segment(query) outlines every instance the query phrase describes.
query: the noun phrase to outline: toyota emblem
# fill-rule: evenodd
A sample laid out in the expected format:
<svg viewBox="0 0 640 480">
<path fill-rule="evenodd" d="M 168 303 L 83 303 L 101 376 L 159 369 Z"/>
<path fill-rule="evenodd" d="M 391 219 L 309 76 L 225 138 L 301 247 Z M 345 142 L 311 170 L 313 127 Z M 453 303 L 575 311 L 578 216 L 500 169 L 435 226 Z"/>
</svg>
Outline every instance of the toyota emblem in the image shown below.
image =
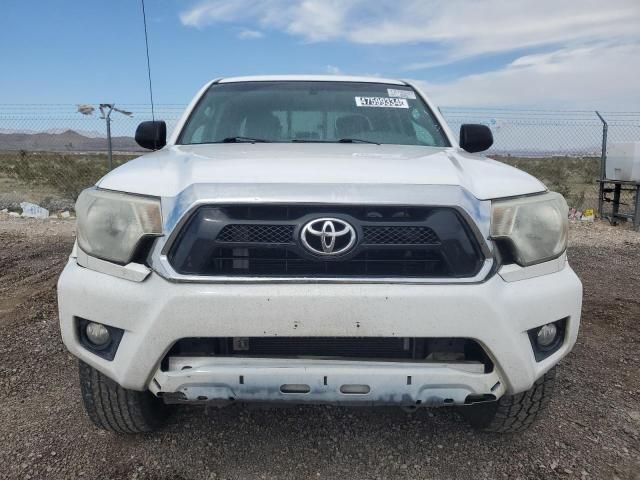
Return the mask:
<svg viewBox="0 0 640 480">
<path fill-rule="evenodd" d="M 356 244 L 356 232 L 352 225 L 345 221 L 335 218 L 318 218 L 310 221 L 303 226 L 300 233 L 300 238 L 303 245 L 311 252 L 316 255 L 331 256 L 340 255 L 349 251 Z"/>
</svg>

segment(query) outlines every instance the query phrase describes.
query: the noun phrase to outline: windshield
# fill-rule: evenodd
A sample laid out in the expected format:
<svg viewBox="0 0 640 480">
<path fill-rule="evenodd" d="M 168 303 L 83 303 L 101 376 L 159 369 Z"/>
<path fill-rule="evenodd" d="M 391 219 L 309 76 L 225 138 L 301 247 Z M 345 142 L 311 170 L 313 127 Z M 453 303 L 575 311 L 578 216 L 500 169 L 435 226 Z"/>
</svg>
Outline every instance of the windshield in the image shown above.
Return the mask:
<svg viewBox="0 0 640 480">
<path fill-rule="evenodd" d="M 212 85 L 194 108 L 179 137 L 178 144 L 190 144 L 236 142 L 363 142 L 370 143 L 433 146 L 449 146 L 446 136 L 429 108 L 411 87 L 379 83 L 286 81 L 264 82 L 221 83 Z"/>
</svg>

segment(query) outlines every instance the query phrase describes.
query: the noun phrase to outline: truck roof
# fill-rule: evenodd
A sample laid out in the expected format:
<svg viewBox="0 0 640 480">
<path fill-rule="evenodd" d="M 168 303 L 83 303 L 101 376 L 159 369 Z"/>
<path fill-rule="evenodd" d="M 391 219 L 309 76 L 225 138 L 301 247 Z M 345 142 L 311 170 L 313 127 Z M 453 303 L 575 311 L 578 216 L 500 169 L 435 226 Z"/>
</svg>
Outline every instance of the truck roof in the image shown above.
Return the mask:
<svg viewBox="0 0 640 480">
<path fill-rule="evenodd" d="M 390 79 L 378 77 L 362 76 L 330 75 L 261 75 L 257 76 L 242 76 L 217 79 L 217 83 L 230 83 L 245 82 L 268 81 L 316 81 L 339 82 L 383 83 L 397 85 L 407 85 L 406 82 L 396 79 Z"/>
</svg>

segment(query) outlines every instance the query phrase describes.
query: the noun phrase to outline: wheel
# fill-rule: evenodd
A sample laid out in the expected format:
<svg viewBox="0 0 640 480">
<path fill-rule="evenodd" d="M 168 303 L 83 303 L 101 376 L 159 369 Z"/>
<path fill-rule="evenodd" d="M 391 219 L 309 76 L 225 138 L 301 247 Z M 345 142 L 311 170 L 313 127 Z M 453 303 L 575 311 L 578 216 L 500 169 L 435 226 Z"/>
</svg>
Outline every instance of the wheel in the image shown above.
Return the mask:
<svg viewBox="0 0 640 480">
<path fill-rule="evenodd" d="M 87 364 L 79 361 L 79 374 L 82 397 L 85 409 L 92 422 L 99 428 L 118 433 L 142 433 L 154 431 L 162 425 L 169 412 L 169 407 L 161 400 L 148 391 L 142 392 L 124 389 L 115 382 Z"/>
<path fill-rule="evenodd" d="M 550 401 L 554 388 L 556 372 L 554 367 L 535 382 L 531 389 L 514 395 L 504 395 L 497 401 L 484 404 L 472 405 L 461 407 L 461 413 L 474 428 L 490 432 L 509 433 L 524 431 L 532 425 L 536 419 L 546 408 Z"/>
</svg>

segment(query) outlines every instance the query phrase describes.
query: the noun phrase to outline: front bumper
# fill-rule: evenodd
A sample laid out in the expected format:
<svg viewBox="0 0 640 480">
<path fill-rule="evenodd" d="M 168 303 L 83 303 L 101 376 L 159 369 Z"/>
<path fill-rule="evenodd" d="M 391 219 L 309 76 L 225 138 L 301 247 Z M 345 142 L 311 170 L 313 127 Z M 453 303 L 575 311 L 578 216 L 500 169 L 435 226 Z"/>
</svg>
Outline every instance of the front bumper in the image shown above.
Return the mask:
<svg viewBox="0 0 640 480">
<path fill-rule="evenodd" d="M 448 404 L 463 404 L 471 396 L 482 396 L 484 392 L 498 396 L 504 391 L 496 373 L 484 374 L 481 364 L 463 364 L 451 365 L 440 363 L 365 362 L 326 360 L 301 360 L 292 362 L 288 359 L 265 359 L 201 358 L 181 358 L 166 372 L 157 372 L 151 386 L 152 393 L 171 392 L 164 398 L 178 402 L 214 402 L 220 404 L 228 404 L 236 400 L 260 402 L 367 405 L 438 406 Z"/>
<path fill-rule="evenodd" d="M 58 288 L 61 329 L 64 343 L 72 353 L 126 388 L 166 394 L 178 394 L 189 401 L 208 400 L 294 401 L 298 403 L 432 404 L 461 403 L 470 395 L 500 395 L 524 391 L 569 352 L 576 340 L 579 325 L 582 293 L 581 283 L 568 265 L 557 273 L 507 283 L 498 274 L 482 283 L 467 285 L 338 284 L 210 284 L 172 283 L 153 273 L 145 281 L 137 283 L 81 267 L 72 258 L 61 275 Z M 470 370 L 455 364 L 441 364 L 373 362 L 247 359 L 204 357 L 192 359 L 188 369 L 172 368 L 164 372 L 159 364 L 174 343 L 183 337 L 238 337 L 274 336 L 417 337 L 458 337 L 476 340 L 490 356 L 496 368 L 490 373 Z M 104 360 L 82 347 L 78 339 L 75 316 L 123 329 L 125 333 L 113 361 Z M 527 330 L 567 317 L 564 343 L 554 354 L 539 362 L 535 361 Z M 369 386 L 367 393 L 345 393 L 340 390 L 344 386 Z M 282 392 L 282 385 L 306 386 L 310 391 Z"/>
</svg>

